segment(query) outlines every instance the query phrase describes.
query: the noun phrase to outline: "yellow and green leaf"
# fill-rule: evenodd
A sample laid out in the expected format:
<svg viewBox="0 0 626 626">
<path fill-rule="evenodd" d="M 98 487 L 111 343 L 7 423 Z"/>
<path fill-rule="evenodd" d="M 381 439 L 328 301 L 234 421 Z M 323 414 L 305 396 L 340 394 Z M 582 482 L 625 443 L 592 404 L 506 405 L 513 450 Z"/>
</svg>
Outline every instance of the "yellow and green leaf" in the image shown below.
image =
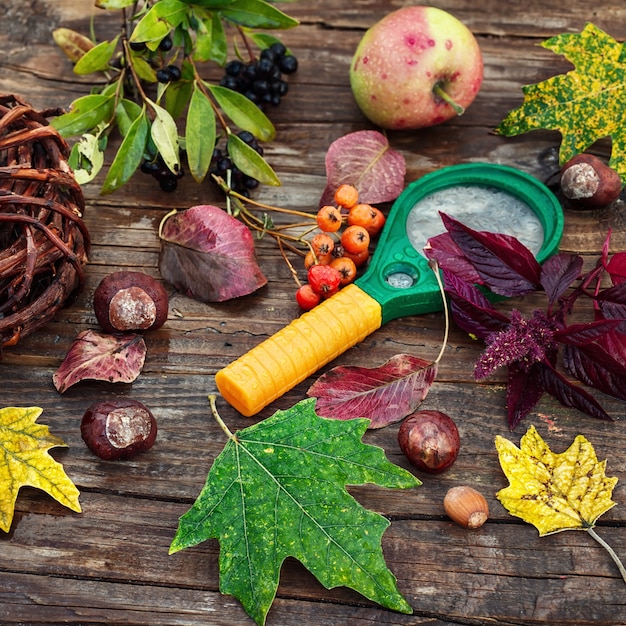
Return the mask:
<svg viewBox="0 0 626 626">
<path fill-rule="evenodd" d="M 20 488 L 27 485 L 45 491 L 63 505 L 76 512 L 80 512 L 79 491 L 64 472 L 62 465 L 53 459 L 47 452 L 54 447 L 66 447 L 64 441 L 50 433 L 47 426 L 36 423 L 37 418 L 42 414 L 42 409 L 38 407 L 8 407 L 0 409 L 0 528 L 6 532 L 10 529 L 14 514 L 14 508 Z"/>
<path fill-rule="evenodd" d="M 561 164 L 587 149 L 597 140 L 607 137 L 612 137 L 612 152 L 609 164 L 626 183 L 626 54 L 624 46 L 592 23 L 587 23 L 581 33 L 563 33 L 544 41 L 541 45 L 566 58 L 574 65 L 574 69 L 565 74 L 555 76 L 537 84 L 523 86 L 524 101 L 522 105 L 510 112 L 496 129 L 497 133 L 507 136 L 512 136 L 540 129 L 560 131 L 562 138 L 559 156 Z"/>
</svg>

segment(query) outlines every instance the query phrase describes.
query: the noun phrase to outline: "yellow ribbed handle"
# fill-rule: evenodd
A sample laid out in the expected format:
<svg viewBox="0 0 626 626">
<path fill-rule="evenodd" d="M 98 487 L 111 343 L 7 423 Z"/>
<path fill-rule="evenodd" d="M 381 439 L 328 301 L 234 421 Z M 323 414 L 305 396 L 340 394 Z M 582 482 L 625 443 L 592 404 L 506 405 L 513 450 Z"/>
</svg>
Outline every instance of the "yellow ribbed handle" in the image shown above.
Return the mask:
<svg viewBox="0 0 626 626">
<path fill-rule="evenodd" d="M 351 284 L 310 311 L 303 314 L 288 325 L 216 374 L 216 384 L 223 397 L 243 415 L 250 416 L 258 412 L 271 402 L 380 327 L 382 322 L 381 305 L 356 285 Z"/>
</svg>

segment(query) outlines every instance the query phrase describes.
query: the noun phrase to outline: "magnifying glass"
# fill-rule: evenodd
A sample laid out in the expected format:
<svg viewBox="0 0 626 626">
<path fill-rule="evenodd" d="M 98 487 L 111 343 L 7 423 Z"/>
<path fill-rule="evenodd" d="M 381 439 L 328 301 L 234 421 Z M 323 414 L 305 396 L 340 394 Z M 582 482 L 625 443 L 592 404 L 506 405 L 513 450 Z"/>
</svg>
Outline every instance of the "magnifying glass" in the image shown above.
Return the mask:
<svg viewBox="0 0 626 626">
<path fill-rule="evenodd" d="M 508 166 L 484 163 L 469 163 L 442 168 L 409 184 L 392 206 L 367 270 L 360 278 L 291 323 L 216 374 L 216 384 L 223 397 L 244 416 L 251 416 L 389 321 L 400 317 L 435 312 L 444 307 L 436 278 L 422 251 L 428 239 L 445 231 L 438 211 L 446 213 L 474 229 L 513 235 L 528 247 L 541 263 L 557 251 L 563 231 L 564 216 L 558 200 L 546 186 L 531 176 Z"/>
</svg>

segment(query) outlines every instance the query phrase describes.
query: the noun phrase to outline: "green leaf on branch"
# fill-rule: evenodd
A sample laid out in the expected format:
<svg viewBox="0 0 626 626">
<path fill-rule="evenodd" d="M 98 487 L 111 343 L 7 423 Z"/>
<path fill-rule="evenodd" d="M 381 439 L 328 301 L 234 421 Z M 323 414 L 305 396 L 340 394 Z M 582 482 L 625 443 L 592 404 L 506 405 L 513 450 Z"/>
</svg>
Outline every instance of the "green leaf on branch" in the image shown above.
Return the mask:
<svg viewBox="0 0 626 626">
<path fill-rule="evenodd" d="M 119 35 L 111 41 L 104 41 L 92 48 L 79 58 L 74 67 L 74 73 L 78 75 L 87 75 L 92 73 L 104 71 L 109 68 L 109 63 L 116 49 L 119 39 Z"/>
<path fill-rule="evenodd" d="M 233 162 L 242 172 L 264 184 L 272 186 L 280 186 L 281 182 L 271 167 L 260 154 L 236 135 L 231 133 L 228 138 L 227 146 L 228 152 Z"/>
<path fill-rule="evenodd" d="M 135 4 L 136 0 L 96 0 L 95 5 L 96 7 L 109 10 L 114 10 L 123 9 L 131 6 Z"/>
<path fill-rule="evenodd" d="M 369 421 L 361 419 L 343 421 L 320 418 L 314 411 L 315 399 L 307 399 L 231 436 L 210 470 L 205 486 L 191 509 L 182 516 L 170 549 L 170 554 L 212 538 L 220 542 L 220 590 L 237 598 L 257 624 L 264 624 L 278 587 L 281 566 L 287 557 L 295 557 L 327 588 L 346 586 L 386 608 L 409 614 L 413 610 L 398 590 L 395 578 L 385 563 L 381 545 L 382 535 L 391 523 L 383 517 L 362 507 L 346 490 L 347 485 L 375 484 L 390 488 L 410 488 L 421 484 L 411 473 L 387 461 L 383 449 L 361 442 Z"/>
<path fill-rule="evenodd" d="M 243 27 L 262 29 L 288 29 L 297 26 L 299 22 L 263 0 L 235 0 L 220 11 L 224 19 Z"/>
<path fill-rule="evenodd" d="M 131 125 L 122 142 L 108 171 L 102 189 L 103 194 L 111 193 L 123 185 L 128 182 L 141 163 L 145 150 L 150 130 L 150 124 L 145 109 L 135 120 Z"/>
<path fill-rule="evenodd" d="M 152 50 L 156 50 L 161 40 L 174 28 L 180 25 L 185 19 L 189 10 L 184 3 L 179 0 L 161 0 L 154 4 L 148 12 L 143 16 L 134 29 L 130 39 L 131 42 L 145 42 L 148 48 Z"/>
<path fill-rule="evenodd" d="M 249 131 L 258 139 L 262 141 L 270 141 L 274 139 L 275 135 L 275 128 L 267 116 L 261 111 L 257 105 L 252 102 L 242 94 L 222 86 L 209 84 L 204 84 L 216 100 L 226 116 L 236 125 L 241 129 Z"/>
<path fill-rule="evenodd" d="M 210 99 L 195 85 L 188 109 L 186 125 L 186 142 L 187 159 L 190 171 L 196 181 L 201 182 L 205 177 L 209 169 L 216 140 L 216 132 L 215 115 Z"/>
<path fill-rule="evenodd" d="M 85 133 L 72 147 L 68 161 L 68 165 L 72 168 L 77 183 L 81 185 L 85 184 L 93 180 L 97 175 L 103 166 L 104 162 L 104 152 L 102 147 L 100 138 L 90 133 Z"/>
<path fill-rule="evenodd" d="M 102 122 L 107 122 L 113 117 L 115 100 L 114 95 L 96 94 L 81 97 L 75 100 L 72 104 L 69 112 L 55 118 L 51 121 L 51 125 L 64 137 L 69 137 L 82 134 L 95 128 Z"/>
<path fill-rule="evenodd" d="M 593 24 L 588 22 L 581 33 L 567 33 L 550 38 L 540 45 L 563 56 L 573 64 L 575 69 L 565 74 L 555 76 L 537 84 L 523 86 L 524 101 L 522 105 L 509 113 L 496 129 L 497 133 L 507 136 L 512 136 L 539 129 L 560 131 L 562 137 L 559 156 L 561 165 L 576 155 L 583 152 L 599 139 L 612 137 L 612 153 L 609 165 L 619 173 L 626 183 L 626 127 L 624 120 L 626 113 L 626 51 L 623 44 L 618 42 Z"/>
<path fill-rule="evenodd" d="M 155 114 L 155 118 L 151 126 L 151 137 L 166 166 L 174 173 L 178 172 L 180 168 L 178 132 L 176 124 L 169 112 L 154 102 L 148 101 Z"/>
</svg>

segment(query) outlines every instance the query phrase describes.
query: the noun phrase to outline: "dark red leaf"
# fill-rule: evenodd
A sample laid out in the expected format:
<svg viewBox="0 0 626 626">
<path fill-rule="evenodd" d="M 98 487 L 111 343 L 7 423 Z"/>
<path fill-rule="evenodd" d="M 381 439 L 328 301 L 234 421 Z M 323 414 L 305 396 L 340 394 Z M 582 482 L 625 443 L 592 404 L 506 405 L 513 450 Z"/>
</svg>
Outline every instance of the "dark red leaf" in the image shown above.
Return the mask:
<svg viewBox="0 0 626 626">
<path fill-rule="evenodd" d="M 541 398 L 543 394 L 543 389 L 539 379 L 537 366 L 533 366 L 529 371 L 516 365 L 510 365 L 508 371 L 508 375 L 507 396 L 506 396 L 508 423 L 512 431 L 522 419 L 526 417 L 535 406 Z"/>
<path fill-rule="evenodd" d="M 605 334 L 598 338 L 597 343 L 606 353 L 611 355 L 614 359 L 626 367 L 626 336 L 622 330 L 616 330 Z"/>
<path fill-rule="evenodd" d="M 588 344 L 596 340 L 603 335 L 618 328 L 622 324 L 622 320 L 601 319 L 593 322 L 585 323 L 572 324 L 563 329 L 559 330 L 554 333 L 554 338 L 561 343 L 580 346 Z"/>
<path fill-rule="evenodd" d="M 600 346 L 594 344 L 580 345 L 566 345 L 564 352 L 564 364 L 568 372 L 585 384 L 593 387 L 609 395 L 626 400 L 626 366 L 610 355 Z"/>
<path fill-rule="evenodd" d="M 544 391 L 559 400 L 563 406 L 575 408 L 583 412 L 592 417 L 605 420 L 613 420 L 595 399 L 579 385 L 575 385 L 569 381 L 554 368 L 545 363 L 539 363 L 534 366 L 537 371 L 537 379 Z"/>
<path fill-rule="evenodd" d="M 479 284 L 482 282 L 480 276 L 473 266 L 464 255 L 461 250 L 452 239 L 449 233 L 446 232 L 429 239 L 423 251 L 426 257 L 430 260 L 435 260 L 440 268 L 469 282 Z"/>
<path fill-rule="evenodd" d="M 509 297 L 523 295 L 539 289 L 541 268 L 531 251 L 522 244 L 513 236 L 476 231 L 464 225 L 448 215 L 441 213 L 441 217 L 448 232 L 467 258 L 474 266 L 484 283 L 493 293 Z"/>
<path fill-rule="evenodd" d="M 87 379 L 111 382 L 133 383 L 141 372 L 145 361 L 146 351 L 146 345 L 142 337 L 136 334 L 112 335 L 101 333 L 91 330 L 81 331 L 73 342 L 65 358 L 53 375 L 53 382 L 58 392 L 63 393 L 74 384 Z"/>
<path fill-rule="evenodd" d="M 596 296 L 596 301 L 603 303 L 609 303 L 622 305 L 626 305 L 626 281 L 600 291 Z"/>
<path fill-rule="evenodd" d="M 583 266 L 583 259 L 578 255 L 573 254 L 559 253 L 546 260 L 541 267 L 540 282 L 546 293 L 551 304 L 556 302 L 561 295 L 569 288 L 573 281 L 579 277 Z"/>
<path fill-rule="evenodd" d="M 345 420 L 357 418 L 366 418 L 370 420 L 369 428 L 380 428 L 400 420 L 416 410 L 426 396 L 436 376 L 437 370 L 436 364 L 408 354 L 399 354 L 392 357 L 380 367 L 371 368 L 348 366 L 337 366 L 320 377 L 309 389 L 307 395 L 317 398 L 316 411 L 319 416 Z"/>
<path fill-rule="evenodd" d="M 204 302 L 220 302 L 252 293 L 268 282 L 257 264 L 252 235 L 246 226 L 220 208 L 209 205 L 200 205 L 175 214 L 167 219 L 161 229 L 162 248 L 159 260 L 159 267 L 162 277 L 185 294 Z"/>
<path fill-rule="evenodd" d="M 452 316 L 459 327 L 465 331 L 479 338 L 483 339 L 493 333 L 504 329 L 511 322 L 507 316 L 494 309 L 483 293 L 473 284 L 464 280 L 453 274 L 443 271 L 445 289 L 450 299 Z"/>
<path fill-rule="evenodd" d="M 609 274 L 614 285 L 621 284 L 626 282 L 626 252 L 618 252 L 613 255 L 606 266 L 606 269 Z"/>
<path fill-rule="evenodd" d="M 350 184 L 356 187 L 359 193 L 359 201 L 363 203 L 378 204 L 395 200 L 403 190 L 406 167 L 405 159 L 400 153 L 391 149 L 386 136 L 377 131 L 367 130 L 353 132 L 335 140 L 330 146 L 325 156 L 327 183 L 320 200 L 320 206 L 332 204 L 335 190 L 342 184 Z"/>
</svg>

